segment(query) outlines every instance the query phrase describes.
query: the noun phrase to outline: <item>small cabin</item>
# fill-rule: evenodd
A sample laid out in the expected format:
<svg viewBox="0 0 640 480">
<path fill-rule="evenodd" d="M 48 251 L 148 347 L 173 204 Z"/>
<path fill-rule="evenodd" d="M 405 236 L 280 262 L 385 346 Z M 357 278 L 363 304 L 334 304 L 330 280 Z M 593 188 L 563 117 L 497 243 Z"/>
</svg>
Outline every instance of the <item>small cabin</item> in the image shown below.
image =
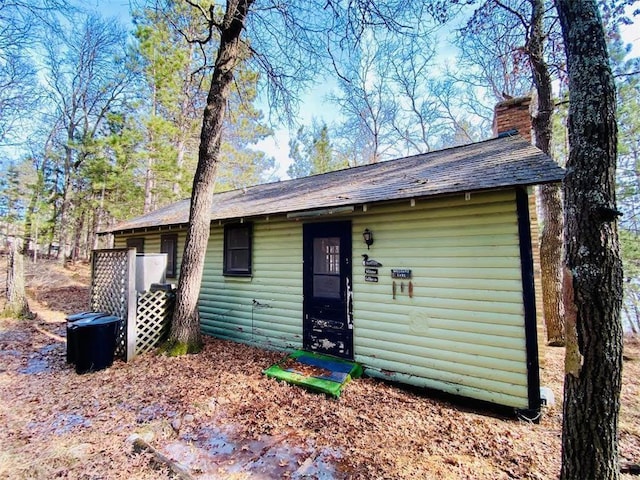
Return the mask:
<svg viewBox="0 0 640 480">
<path fill-rule="evenodd" d="M 434 152 L 307 177 L 213 194 L 210 232 L 199 301 L 201 329 L 207 335 L 284 351 L 303 349 L 358 361 L 368 375 L 532 412 L 541 409 L 530 207 L 531 186 L 561 181 L 564 171 L 546 155 L 516 134 Z M 189 216 L 189 200 L 184 200 L 105 230 L 114 236 L 114 247 L 135 246 L 139 252 L 168 254 L 167 282 L 178 275 Z"/>
</svg>

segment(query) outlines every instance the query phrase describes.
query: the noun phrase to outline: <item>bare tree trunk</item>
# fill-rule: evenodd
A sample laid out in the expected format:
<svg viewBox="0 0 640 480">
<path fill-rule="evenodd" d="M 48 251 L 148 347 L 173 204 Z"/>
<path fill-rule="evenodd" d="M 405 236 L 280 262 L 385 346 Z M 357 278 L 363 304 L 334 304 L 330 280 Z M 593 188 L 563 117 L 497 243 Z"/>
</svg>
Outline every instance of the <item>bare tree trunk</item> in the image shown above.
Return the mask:
<svg viewBox="0 0 640 480">
<path fill-rule="evenodd" d="M 155 183 L 154 160 L 153 156 L 156 152 L 148 153 L 147 160 L 145 182 L 145 191 L 143 213 L 148 213 L 154 210 L 156 202 L 154 193 Z M 157 87 L 154 82 L 152 93 L 152 116 L 155 117 L 157 113 Z M 149 145 L 154 146 L 154 138 L 152 132 L 149 139 Z"/>
<path fill-rule="evenodd" d="M 21 318 L 26 318 L 31 315 L 26 296 L 24 273 L 24 260 L 20 241 L 15 237 L 9 252 L 7 267 L 7 283 L 6 290 L 7 304 L 3 313 Z"/>
<path fill-rule="evenodd" d="M 620 316 L 622 300 L 622 268 L 616 220 L 615 175 L 617 139 L 615 85 L 610 67 L 604 32 L 595 0 L 555 0 L 563 33 L 568 67 L 570 100 L 568 126 L 570 147 L 564 193 L 565 219 L 565 262 L 563 292 L 567 328 L 563 420 L 561 480 L 615 480 L 619 479 L 618 432 L 622 363 L 622 328 Z"/>
<path fill-rule="evenodd" d="M 33 264 L 36 264 L 38 259 L 38 252 L 39 248 L 38 244 L 39 240 L 39 232 L 37 222 L 33 227 L 34 236 L 32 240 L 33 247 L 31 251 L 31 259 Z"/>
<path fill-rule="evenodd" d="M 81 256 L 82 237 L 84 226 L 85 212 L 81 212 L 76 220 L 73 235 L 72 245 L 71 252 L 71 258 L 73 262 L 78 261 Z"/>
<path fill-rule="evenodd" d="M 72 150 L 68 145 L 65 149 L 65 163 L 63 176 L 63 187 L 61 207 L 60 206 L 58 228 L 59 248 L 57 257 L 64 266 L 66 263 L 66 252 L 69 241 L 69 232 L 68 228 L 69 224 L 71 205 L 72 184 L 71 180 L 72 174 L 71 166 L 73 162 L 72 159 Z M 69 139 L 73 138 L 73 130 L 69 129 L 68 134 Z"/>
<path fill-rule="evenodd" d="M 627 318 L 630 331 L 633 336 L 640 334 L 640 312 L 638 308 L 638 300 L 635 296 L 634 292 L 628 293 L 622 308 L 625 316 Z"/>
<path fill-rule="evenodd" d="M 154 194 L 153 196 L 154 183 L 153 160 L 150 154 L 147 160 L 147 164 L 145 182 L 145 191 L 143 212 L 148 213 L 154 210 Z"/>
<path fill-rule="evenodd" d="M 555 184 L 539 186 L 539 198 L 544 225 L 540 237 L 540 250 L 541 282 L 544 318 L 547 334 L 547 344 L 554 346 L 563 346 L 565 342 L 564 335 L 564 315 L 561 292 L 562 237 L 563 225 L 560 185 Z M 544 37 L 543 22 L 545 10 L 545 0 L 532 0 L 531 30 L 527 47 L 537 94 L 537 110 L 532 119 L 535 145 L 545 153 L 551 155 L 550 147 L 552 135 L 551 119 L 554 107 L 551 75 L 544 57 Z"/>
<path fill-rule="evenodd" d="M 94 211 L 87 209 L 84 213 L 84 225 L 81 233 L 80 254 L 80 259 L 84 261 L 88 260 L 90 257 L 91 248 L 93 239 L 92 236 L 93 228 L 93 219 Z"/>
<path fill-rule="evenodd" d="M 32 190 L 28 206 L 25 213 L 24 230 L 26 250 L 32 249 L 33 255 L 33 262 L 35 263 L 36 259 L 37 243 L 37 226 L 34 225 L 34 218 L 37 204 L 43 184 L 43 177 L 39 169 L 37 171 L 37 181 Z M 35 235 L 35 241 L 32 236 L 32 235 Z"/>
<path fill-rule="evenodd" d="M 88 258 L 90 258 L 92 250 L 97 249 L 99 244 L 99 237 L 97 232 L 101 231 L 102 227 L 102 220 L 104 205 L 104 185 L 103 187 L 100 198 L 99 206 L 94 210 L 91 223 L 91 228 L 89 234 L 87 249 Z"/>
<path fill-rule="evenodd" d="M 562 300 L 562 235 L 563 231 L 562 204 L 560 185 L 543 185 L 539 187 L 539 195 L 540 203 L 543 214 L 544 225 L 541 234 L 540 254 L 541 268 L 541 280 L 544 318 L 547 335 L 547 344 L 551 346 L 565 346 L 565 338 L 564 307 Z"/>
<path fill-rule="evenodd" d="M 227 100 L 230 94 L 233 77 L 233 72 L 240 60 L 239 42 L 248 10 L 254 0 L 227 1 L 224 19 L 220 29 L 220 42 L 210 88 L 204 113 L 200 140 L 199 157 L 193 183 L 189 223 L 182 262 L 175 307 L 169 340 L 171 354 L 181 354 L 199 351 L 202 343 L 199 320 L 198 300 L 210 227 L 212 197 L 219 158 L 223 123 Z"/>
<path fill-rule="evenodd" d="M 181 186 L 182 174 L 184 163 L 184 159 L 186 147 L 185 141 L 182 137 L 177 144 L 176 172 L 176 177 L 173 183 L 172 192 L 175 198 L 181 198 Z"/>
<path fill-rule="evenodd" d="M 175 198 L 183 198 L 181 185 L 183 177 L 184 161 L 187 146 L 187 142 L 190 132 L 190 122 L 186 113 L 189 109 L 190 98 L 189 93 L 189 87 L 190 83 L 185 81 L 183 84 L 182 95 L 182 99 L 178 124 L 178 137 L 176 147 L 177 151 L 176 166 L 176 177 L 174 181 L 172 190 Z M 183 78 L 191 78 L 191 64 L 185 63 Z M 189 57 L 192 57 L 196 46 L 191 42 L 189 45 Z"/>
</svg>

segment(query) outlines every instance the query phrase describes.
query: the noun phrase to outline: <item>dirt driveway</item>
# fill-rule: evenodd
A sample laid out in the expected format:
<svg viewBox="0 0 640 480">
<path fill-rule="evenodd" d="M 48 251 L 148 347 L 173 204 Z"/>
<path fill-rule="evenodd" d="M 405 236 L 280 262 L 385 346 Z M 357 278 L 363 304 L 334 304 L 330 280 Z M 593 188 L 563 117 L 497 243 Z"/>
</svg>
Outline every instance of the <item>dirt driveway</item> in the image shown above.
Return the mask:
<svg viewBox="0 0 640 480">
<path fill-rule="evenodd" d="M 350 383 L 338 401 L 266 378 L 261 371 L 282 358 L 280 354 L 207 337 L 203 353 L 175 359 L 148 353 L 128 363 L 118 361 L 107 370 L 79 376 L 66 362 L 64 313 L 77 312 L 86 292 L 79 286 L 38 290 L 38 318 L 30 321 L 0 320 L 0 478 L 161 479 L 177 476 L 154 461 L 149 453 L 134 453 L 131 443 L 132 435 L 138 435 L 163 454 L 182 464 L 193 479 L 277 478 L 409 478 L 458 479 L 557 478 L 559 470 L 561 420 L 559 405 L 545 409 L 541 423 L 536 425 L 433 398 L 432 394 L 417 392 L 365 378 Z M 622 460 L 640 459 L 639 361 L 626 361 L 621 428 Z M 551 386 L 559 403 L 561 392 L 562 351 L 542 349 L 542 383 Z M 632 356 L 638 358 L 638 344 L 630 346 Z"/>
</svg>

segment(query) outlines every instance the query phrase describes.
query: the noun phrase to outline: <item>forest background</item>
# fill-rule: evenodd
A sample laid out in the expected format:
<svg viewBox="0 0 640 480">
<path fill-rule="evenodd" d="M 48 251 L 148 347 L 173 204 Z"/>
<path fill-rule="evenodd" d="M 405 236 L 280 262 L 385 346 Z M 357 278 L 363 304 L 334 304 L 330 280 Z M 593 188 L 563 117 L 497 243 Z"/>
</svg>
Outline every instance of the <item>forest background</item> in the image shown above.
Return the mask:
<svg viewBox="0 0 640 480">
<path fill-rule="evenodd" d="M 22 237 L 33 260 L 42 255 L 82 260 L 100 245 L 96 232 L 115 223 L 190 196 L 193 174 L 197 161 L 200 129 L 216 44 L 193 42 L 202 30 L 198 11 L 184 1 L 156 0 L 73 2 L 60 0 L 2 2 L 0 10 L 0 248 L 5 248 L 13 238 Z M 425 2 L 424 12 L 414 12 L 410 34 L 396 35 L 405 25 L 368 25 L 356 45 L 311 38 L 331 18 L 308 2 L 292 8 L 309 9 L 290 18 L 314 17 L 316 32 L 297 24 L 274 25 L 270 35 L 249 39 L 257 43 L 276 42 L 282 28 L 304 38 L 306 49 L 291 50 L 293 58 L 265 58 L 250 50 L 234 84 L 224 128 L 223 153 L 215 188 L 219 191 L 314 174 L 477 141 L 492 136 L 491 124 L 494 105 L 501 100 L 531 94 L 534 83 L 526 51 L 530 0 L 460 2 L 459 8 L 438 10 L 438 2 Z M 618 93 L 619 150 L 617 176 L 618 207 L 623 213 L 619 224 L 625 264 L 625 328 L 640 334 L 640 61 L 632 47 L 640 41 L 631 1 L 600 1 Z M 553 74 L 555 103 L 553 157 L 562 164 L 567 154 L 567 79 L 560 30 L 551 4 L 545 14 L 545 58 Z M 279 69 L 285 62 L 298 67 Z M 280 72 L 282 78 L 268 78 Z"/>
</svg>

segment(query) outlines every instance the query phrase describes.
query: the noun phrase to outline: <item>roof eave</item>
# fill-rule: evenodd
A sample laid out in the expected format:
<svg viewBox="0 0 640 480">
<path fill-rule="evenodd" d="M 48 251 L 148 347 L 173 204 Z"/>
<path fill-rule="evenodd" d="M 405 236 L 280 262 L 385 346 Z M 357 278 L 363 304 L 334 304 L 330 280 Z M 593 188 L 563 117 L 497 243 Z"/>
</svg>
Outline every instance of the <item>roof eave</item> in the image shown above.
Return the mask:
<svg viewBox="0 0 640 480">
<path fill-rule="evenodd" d="M 292 210 L 284 208 L 258 212 L 243 217 L 227 216 L 218 217 L 212 213 L 209 221 L 214 222 L 218 221 L 223 222 L 234 220 L 240 218 L 254 218 L 272 215 L 284 215 L 299 214 L 295 217 L 289 217 L 294 221 L 309 216 L 304 213 L 323 210 L 327 210 L 327 215 L 347 215 L 354 211 L 355 206 L 366 204 L 386 203 L 414 199 L 418 200 L 458 194 L 476 193 L 522 187 L 529 187 L 539 185 L 558 183 L 562 182 L 563 177 L 555 177 L 533 182 L 527 181 L 517 182 L 501 185 L 494 185 L 486 188 L 458 189 L 445 190 L 429 193 L 419 192 L 396 195 L 385 199 L 373 200 L 366 202 L 329 202 L 317 206 L 313 208 Z M 112 234 L 124 235 L 169 229 L 184 229 L 188 228 L 188 223 L 146 223 L 118 228 L 118 226 L 98 232 L 99 235 Z M 353 207 L 347 212 L 339 209 Z"/>
</svg>

